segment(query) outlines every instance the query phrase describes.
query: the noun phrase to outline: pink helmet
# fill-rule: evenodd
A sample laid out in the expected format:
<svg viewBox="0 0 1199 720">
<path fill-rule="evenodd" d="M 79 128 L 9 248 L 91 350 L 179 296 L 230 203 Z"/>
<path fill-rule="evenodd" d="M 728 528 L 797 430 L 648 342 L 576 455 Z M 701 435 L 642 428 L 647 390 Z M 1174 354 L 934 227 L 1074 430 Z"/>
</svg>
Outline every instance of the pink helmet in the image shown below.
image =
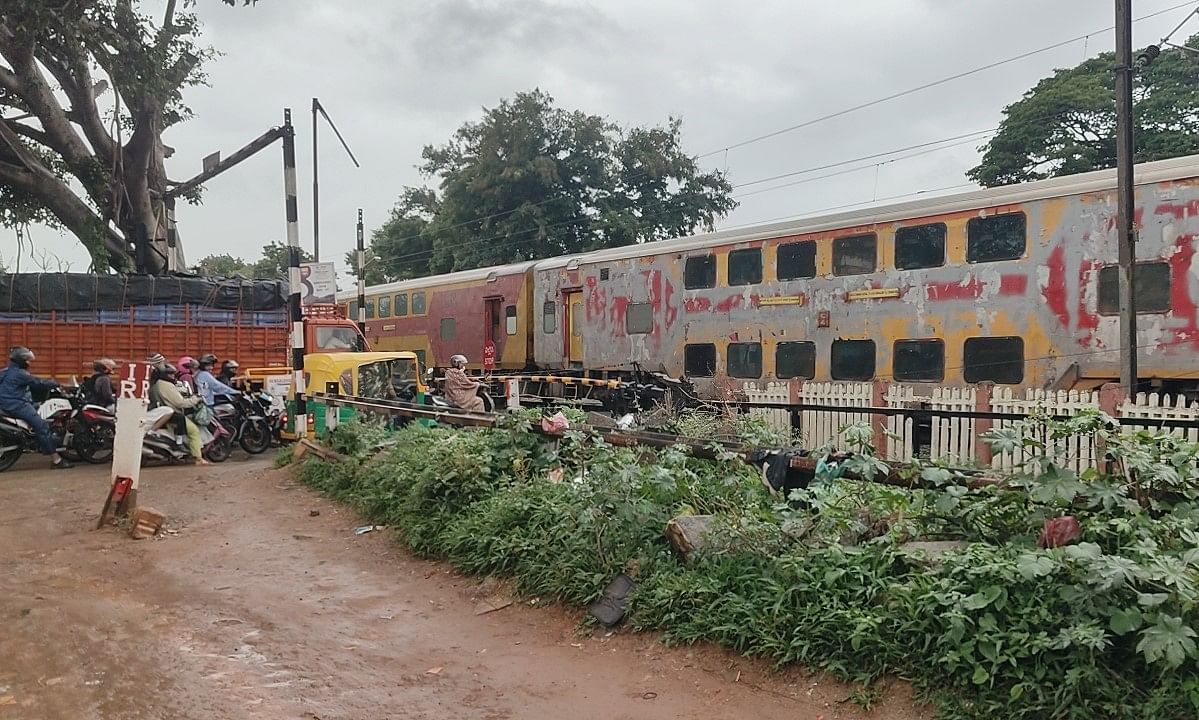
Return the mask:
<svg viewBox="0 0 1199 720">
<path fill-rule="evenodd" d="M 190 371 L 195 369 L 196 361 L 190 356 L 181 356 L 176 365 L 181 370 L 185 370 Z"/>
</svg>

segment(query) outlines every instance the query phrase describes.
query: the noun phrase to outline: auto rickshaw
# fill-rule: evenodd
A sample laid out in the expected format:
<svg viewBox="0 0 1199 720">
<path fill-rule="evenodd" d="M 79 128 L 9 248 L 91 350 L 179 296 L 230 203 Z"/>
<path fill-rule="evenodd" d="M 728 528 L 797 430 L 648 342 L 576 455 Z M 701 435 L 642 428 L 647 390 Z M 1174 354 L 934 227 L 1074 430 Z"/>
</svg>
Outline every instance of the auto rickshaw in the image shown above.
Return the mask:
<svg viewBox="0 0 1199 720">
<path fill-rule="evenodd" d="M 411 352 L 340 352 L 310 354 L 305 356 L 305 380 L 306 392 L 394 400 L 425 404 L 428 390 L 424 382 L 422 370 L 416 354 Z M 308 397 L 306 404 L 309 432 L 319 437 L 326 431 L 327 403 Z M 294 440 L 294 419 L 295 413 L 294 388 L 289 388 L 287 404 L 288 419 L 283 431 L 283 437 Z M 343 423 L 353 418 L 358 412 L 355 408 L 339 407 L 338 412 L 338 423 Z M 279 374 L 290 373 L 288 368 L 278 368 Z"/>
</svg>

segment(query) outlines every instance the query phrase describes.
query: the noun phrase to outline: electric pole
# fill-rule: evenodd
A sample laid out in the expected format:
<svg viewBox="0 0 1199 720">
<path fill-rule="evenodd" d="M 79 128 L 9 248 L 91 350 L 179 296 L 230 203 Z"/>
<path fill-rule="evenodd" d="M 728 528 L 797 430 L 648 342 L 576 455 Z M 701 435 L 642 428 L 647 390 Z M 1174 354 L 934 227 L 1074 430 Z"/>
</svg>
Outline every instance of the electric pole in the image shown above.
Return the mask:
<svg viewBox="0 0 1199 720">
<path fill-rule="evenodd" d="M 364 242 L 363 210 L 358 208 L 357 225 L 357 290 L 358 294 L 357 303 L 357 324 L 362 336 L 366 337 L 365 292 L 365 270 L 366 264 Z"/>
<path fill-rule="evenodd" d="M 1120 381 L 1129 398 L 1135 397 L 1138 377 L 1137 369 L 1136 294 L 1135 284 L 1136 244 L 1134 170 L 1133 104 L 1132 91 L 1134 72 L 1132 49 L 1132 15 L 1131 0 L 1115 0 L 1116 64 L 1115 92 L 1117 124 L 1116 136 L 1117 154 L 1117 212 L 1119 297 Z"/>
<path fill-rule="evenodd" d="M 361 168 L 359 163 L 346 142 L 318 99 L 314 97 L 311 103 L 312 127 L 312 138 L 313 196 L 313 261 L 320 262 L 319 231 L 319 200 L 318 155 L 318 114 L 323 117 L 332 129 L 356 168 Z"/>
<path fill-rule="evenodd" d="M 294 131 L 290 109 L 285 109 L 282 135 L 287 239 L 288 251 L 289 305 L 291 324 L 290 347 L 295 402 L 294 415 L 294 431 L 297 438 L 304 439 L 307 428 L 307 416 L 304 381 L 305 336 L 301 300 L 301 277 L 298 217 Z"/>
</svg>

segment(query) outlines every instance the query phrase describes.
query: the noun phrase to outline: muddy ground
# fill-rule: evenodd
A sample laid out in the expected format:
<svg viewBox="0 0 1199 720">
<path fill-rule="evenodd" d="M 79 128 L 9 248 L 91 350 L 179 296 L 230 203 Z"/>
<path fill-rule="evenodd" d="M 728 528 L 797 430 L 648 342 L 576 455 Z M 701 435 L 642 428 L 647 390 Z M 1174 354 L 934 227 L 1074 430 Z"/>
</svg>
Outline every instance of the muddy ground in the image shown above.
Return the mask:
<svg viewBox="0 0 1199 720">
<path fill-rule="evenodd" d="M 355 536 L 355 514 L 293 483 L 285 471 L 271 469 L 269 458 L 235 458 L 210 470 L 179 467 L 150 468 L 143 473 L 140 501 L 167 514 L 169 534 L 135 542 L 114 529 L 92 529 L 107 490 L 107 468 L 86 467 L 52 473 L 39 458 L 28 458 L 0 477 L 0 719 L 274 718 L 357 720 L 392 718 L 571 718 L 670 718 L 804 720 L 843 718 L 921 718 L 932 714 L 911 704 L 908 688 L 895 682 L 869 714 L 847 699 L 854 689 L 796 668 L 773 674 L 767 666 L 711 647 L 666 648 L 649 635 L 579 629 L 580 614 L 526 600 L 480 615 L 479 579 L 461 576 L 446 565 L 415 559 L 383 531 Z"/>
</svg>

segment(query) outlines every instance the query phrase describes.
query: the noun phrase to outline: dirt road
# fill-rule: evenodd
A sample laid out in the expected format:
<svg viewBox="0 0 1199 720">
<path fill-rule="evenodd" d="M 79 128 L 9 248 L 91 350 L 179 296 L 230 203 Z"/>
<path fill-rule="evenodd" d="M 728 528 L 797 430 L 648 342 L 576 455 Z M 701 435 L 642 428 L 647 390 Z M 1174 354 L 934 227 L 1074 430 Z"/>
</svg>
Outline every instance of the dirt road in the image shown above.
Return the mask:
<svg viewBox="0 0 1199 720">
<path fill-rule="evenodd" d="M 692 718 L 716 719 L 917 718 L 905 688 L 899 685 L 868 715 L 846 700 L 852 689 L 797 669 L 772 675 L 765 666 L 712 648 L 664 648 L 652 636 L 576 630 L 579 616 L 557 608 L 531 608 L 529 600 L 488 614 L 476 615 L 478 579 L 459 576 L 444 565 L 414 559 L 383 531 L 355 536 L 358 517 L 293 483 L 284 471 L 270 470 L 269 461 L 236 458 L 209 471 L 177 467 L 147 469 L 142 478 L 141 502 L 167 513 L 171 535 L 135 542 L 114 530 L 91 530 L 108 485 L 106 467 L 52 473 L 32 458 L 0 476 L 0 718 L 135 719 L 284 718 L 334 720 L 397 718 Z"/>
</svg>

